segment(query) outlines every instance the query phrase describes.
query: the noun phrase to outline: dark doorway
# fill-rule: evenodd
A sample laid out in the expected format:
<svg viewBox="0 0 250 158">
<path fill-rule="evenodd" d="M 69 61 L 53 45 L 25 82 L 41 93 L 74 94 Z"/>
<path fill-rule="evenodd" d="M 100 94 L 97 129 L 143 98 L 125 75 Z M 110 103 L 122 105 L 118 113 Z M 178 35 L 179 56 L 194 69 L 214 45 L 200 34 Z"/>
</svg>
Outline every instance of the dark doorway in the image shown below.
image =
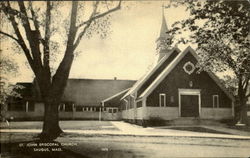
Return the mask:
<svg viewBox="0 0 250 158">
<path fill-rule="evenodd" d="M 181 117 L 198 117 L 199 115 L 199 96 L 197 95 L 181 95 Z"/>
</svg>

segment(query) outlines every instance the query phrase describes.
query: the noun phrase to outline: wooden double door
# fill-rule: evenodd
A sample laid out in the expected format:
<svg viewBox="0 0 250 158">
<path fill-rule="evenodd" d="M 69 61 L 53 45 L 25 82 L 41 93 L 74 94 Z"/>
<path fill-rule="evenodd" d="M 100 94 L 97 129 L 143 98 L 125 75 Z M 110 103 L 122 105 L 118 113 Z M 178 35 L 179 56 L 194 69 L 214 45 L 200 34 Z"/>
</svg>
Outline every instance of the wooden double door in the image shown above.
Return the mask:
<svg viewBox="0 0 250 158">
<path fill-rule="evenodd" d="M 180 106 L 181 117 L 198 117 L 199 115 L 199 95 L 180 95 L 181 99 L 180 97 L 181 104 L 180 102 L 181 108 Z"/>
</svg>

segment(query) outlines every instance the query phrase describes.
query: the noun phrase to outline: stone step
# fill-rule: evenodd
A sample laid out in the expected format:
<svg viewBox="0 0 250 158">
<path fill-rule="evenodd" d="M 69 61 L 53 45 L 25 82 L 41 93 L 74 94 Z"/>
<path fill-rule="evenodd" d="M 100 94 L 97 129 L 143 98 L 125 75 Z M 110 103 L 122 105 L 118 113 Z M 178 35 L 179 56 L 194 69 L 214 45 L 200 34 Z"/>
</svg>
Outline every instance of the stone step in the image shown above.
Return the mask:
<svg viewBox="0 0 250 158">
<path fill-rule="evenodd" d="M 220 125 L 222 124 L 218 121 L 214 120 L 210 120 L 195 118 L 180 118 L 173 120 L 169 121 L 169 124 L 172 125 Z"/>
</svg>

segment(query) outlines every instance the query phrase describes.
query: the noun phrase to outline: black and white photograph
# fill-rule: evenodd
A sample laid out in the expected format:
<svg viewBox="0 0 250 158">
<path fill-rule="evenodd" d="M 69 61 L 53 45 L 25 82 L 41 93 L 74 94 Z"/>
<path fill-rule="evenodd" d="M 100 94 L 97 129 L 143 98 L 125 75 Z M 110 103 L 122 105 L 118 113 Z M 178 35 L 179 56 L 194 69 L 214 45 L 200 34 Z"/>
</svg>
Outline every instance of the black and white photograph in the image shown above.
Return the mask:
<svg viewBox="0 0 250 158">
<path fill-rule="evenodd" d="M 245 0 L 126 0 L 107 0 L 99 1 L 95 0 L 61 1 L 52 0 L 32 1 L 12 1 L 2 0 L 0 4 L 0 102 L 1 109 L 0 122 L 0 158 L 156 158 L 189 157 L 250 157 L 250 0 Z"/>
</svg>

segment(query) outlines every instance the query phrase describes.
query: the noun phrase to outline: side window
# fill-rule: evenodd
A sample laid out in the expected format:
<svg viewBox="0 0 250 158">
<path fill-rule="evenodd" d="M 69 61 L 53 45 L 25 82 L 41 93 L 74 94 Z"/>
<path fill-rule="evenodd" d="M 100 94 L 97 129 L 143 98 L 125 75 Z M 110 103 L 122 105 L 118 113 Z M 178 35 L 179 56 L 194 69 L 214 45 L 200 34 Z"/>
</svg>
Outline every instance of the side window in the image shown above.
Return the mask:
<svg viewBox="0 0 250 158">
<path fill-rule="evenodd" d="M 108 113 L 112 113 L 112 109 L 110 107 L 108 110 Z"/>
<path fill-rule="evenodd" d="M 159 106 L 161 107 L 165 107 L 166 105 L 166 95 L 164 93 L 160 93 L 159 96 Z"/>
<path fill-rule="evenodd" d="M 81 106 L 75 106 L 76 111 L 78 112 L 83 111 L 83 107 Z"/>
<path fill-rule="evenodd" d="M 65 111 L 68 112 L 72 112 L 73 110 L 73 104 L 71 103 L 65 103 Z"/>
<path fill-rule="evenodd" d="M 60 104 L 59 107 L 59 111 L 64 111 L 65 109 L 65 104 Z"/>
<path fill-rule="evenodd" d="M 29 102 L 28 106 L 28 110 L 29 112 L 33 112 L 35 110 L 35 106 L 34 102 Z"/>
<path fill-rule="evenodd" d="M 213 108 L 219 108 L 219 95 L 213 95 Z"/>
</svg>

